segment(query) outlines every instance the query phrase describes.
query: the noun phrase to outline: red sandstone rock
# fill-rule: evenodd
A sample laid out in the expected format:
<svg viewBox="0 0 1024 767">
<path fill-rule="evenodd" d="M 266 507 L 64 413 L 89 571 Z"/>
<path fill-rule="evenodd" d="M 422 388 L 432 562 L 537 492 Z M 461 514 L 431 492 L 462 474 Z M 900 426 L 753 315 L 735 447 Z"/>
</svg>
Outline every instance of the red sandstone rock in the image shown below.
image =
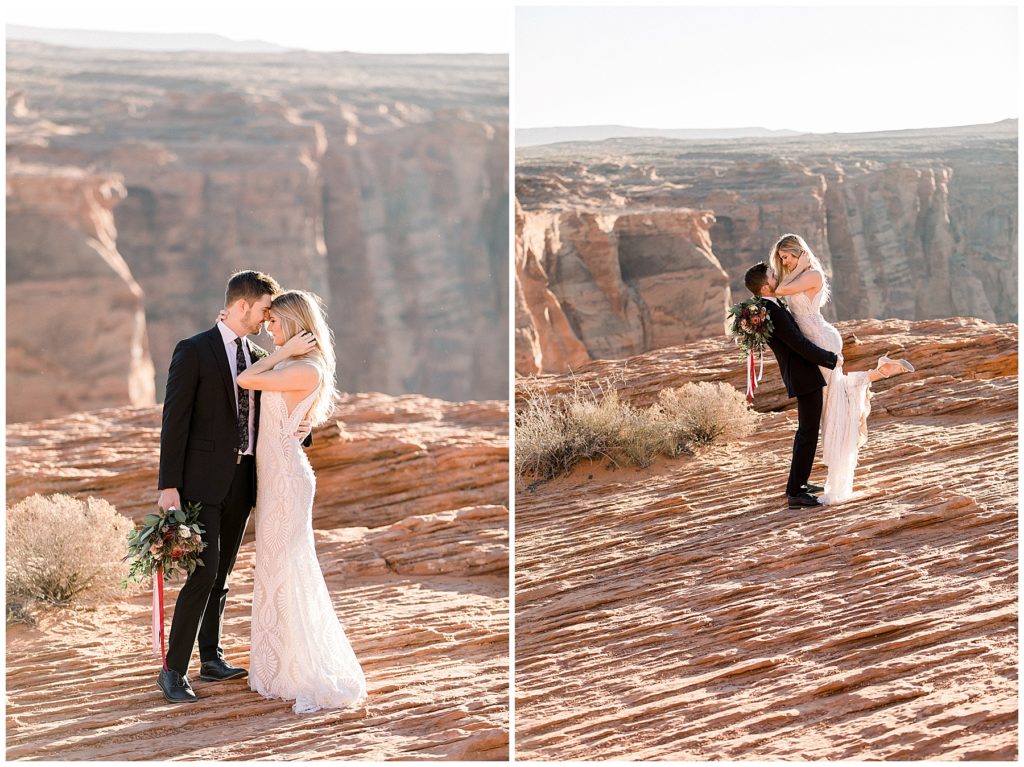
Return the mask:
<svg viewBox="0 0 1024 767">
<path fill-rule="evenodd" d="M 806 239 L 832 277 L 833 301 L 823 307 L 827 319 L 897 318 L 919 320 L 968 315 L 1000 323 L 1017 321 L 1016 119 L 991 125 L 884 133 L 725 140 L 709 142 L 635 138 L 596 143 L 583 142 L 521 149 L 517 154 L 516 195 L 527 220 L 534 216 L 556 221 L 560 215 L 622 216 L 653 210 L 696 209 L 714 214 L 705 245 L 725 270 L 734 299 L 748 295 L 741 281 L 748 266 L 767 258 L 773 242 L 784 232 L 797 232 Z M 589 325 L 622 323 L 611 304 L 600 315 L 587 314 Z M 565 367 L 530 367 L 517 349 L 517 372 L 564 371 Z M 621 353 L 591 353 L 594 358 L 618 358 Z M 636 346 L 634 333 L 632 353 L 662 345 Z M 678 322 L 682 333 L 694 332 L 690 324 Z M 652 281 L 664 287 L 670 280 L 652 276 Z M 543 346 L 544 326 L 535 329 Z M 704 288 L 712 292 L 717 284 L 712 280 Z"/>
<path fill-rule="evenodd" d="M 506 402 L 453 403 L 419 397 L 366 394 L 346 398 L 335 414 L 341 421 L 316 431 L 310 455 L 318 483 L 313 518 L 317 553 L 334 605 L 367 676 L 368 700 L 359 710 L 295 716 L 289 702 L 265 700 L 242 684 L 193 682 L 201 701 L 186 708 L 168 709 L 154 683 L 159 664 L 149 654 L 150 593 L 116 594 L 84 609 L 44 611 L 36 627 L 7 627 L 6 755 L 8 759 L 88 760 L 234 759 L 507 760 L 509 739 L 508 620 L 508 414 Z M 102 496 L 137 519 L 154 504 L 159 408 L 117 408 L 8 427 L 8 504 L 31 492 Z M 231 580 L 223 634 L 226 656 L 248 667 L 254 548 L 251 536 L 243 544 Z M 166 593 L 172 607 L 181 582 L 173 581 Z"/>
<path fill-rule="evenodd" d="M 558 213 L 517 211 L 516 277 L 517 281 L 516 368 L 519 373 L 560 372 L 577 368 L 587 359 L 613 359 L 722 332 L 730 295 L 727 276 L 711 251 L 708 230 L 714 218 L 706 212 L 683 209 L 624 213 Z"/>
<path fill-rule="evenodd" d="M 8 157 L 27 162 L 95 168 L 97 174 L 121 176 L 126 195 L 114 213 L 120 252 L 145 295 L 145 311 L 159 401 L 175 341 L 212 326 L 229 274 L 241 268 L 264 269 L 286 286 L 310 289 L 324 298 L 337 343 L 339 382 L 346 391 L 416 392 L 456 400 L 499 398 L 507 396 L 508 275 L 508 191 L 507 64 L 505 56 L 374 56 L 299 52 L 284 54 L 167 53 L 85 50 L 14 41 L 8 46 Z M 49 306 L 64 287 L 58 281 L 34 299 Z M 38 250 L 46 240 L 34 229 L 28 235 Z M 48 378 L 35 387 L 46 397 Z M 68 77 L 68 73 L 90 71 L 90 77 Z"/>
<path fill-rule="evenodd" d="M 45 613 L 36 627 L 8 626 L 7 634 L 6 758 L 11 759 L 87 760 L 236 759 L 282 758 L 392 760 L 397 759 L 502 760 L 508 757 L 508 579 L 507 512 L 501 507 L 480 507 L 409 518 L 379 529 L 355 528 L 316 530 L 317 553 L 336 610 L 367 677 L 368 699 L 361 709 L 295 716 L 289 702 L 262 699 L 243 682 L 214 684 L 192 679 L 200 702 L 171 712 L 154 684 L 159 666 L 149 653 L 150 593 L 118 594 L 89 609 Z M 223 636 L 225 654 L 233 662 L 248 667 L 254 548 L 249 541 L 242 546 L 231 580 Z M 171 582 L 165 596 L 172 607 L 180 583 Z"/>
<path fill-rule="evenodd" d="M 119 176 L 87 172 L 76 168 L 29 165 L 12 162 L 7 167 L 7 421 L 37 420 L 82 410 L 122 405 L 149 405 L 155 401 L 153 362 L 150 357 L 143 294 L 118 249 L 113 210 L 126 194 Z"/>
<path fill-rule="evenodd" d="M 477 505 L 508 504 L 508 404 L 495 401 L 454 403 L 410 395 L 395 398 L 377 393 L 345 396 L 335 413 L 336 420 L 314 430 L 314 443 L 307 453 L 317 477 L 316 525 L 322 527 L 356 526 L 379 527 L 412 516 Z M 79 496 L 96 495 L 114 504 L 121 512 L 140 520 L 156 503 L 156 481 L 159 455 L 160 407 L 110 409 L 39 422 L 10 424 L 7 435 L 7 500 L 9 504 L 35 493 L 66 493 Z"/>
<path fill-rule="evenodd" d="M 835 323 L 844 340 L 843 351 L 846 371 L 866 370 L 875 366 L 880 356 L 905 357 L 917 368 L 915 372 L 876 382 L 873 386 L 875 392 L 926 380 L 942 380 L 947 377 L 985 379 L 1014 375 L 1018 364 L 1018 329 L 1016 325 L 997 325 L 973 318 L 950 318 L 943 320 L 910 322 L 902 320 L 858 320 Z M 539 391 L 558 393 L 570 391 L 577 383 L 592 385 L 600 381 L 604 386 L 617 390 L 622 400 L 638 405 L 647 405 L 655 401 L 661 389 L 699 381 L 725 381 L 745 391 L 745 361 L 733 340 L 723 337 L 659 350 L 620 361 L 594 361 L 578 369 L 573 376 L 547 375 L 529 377 Z M 763 376 L 755 397 L 754 409 L 763 412 L 796 407 L 796 400 L 788 398 L 773 353 L 765 351 Z M 516 396 L 519 401 L 530 389 L 517 385 Z"/>
<path fill-rule="evenodd" d="M 778 370 L 769 359 L 757 406 L 764 414 L 754 435 L 725 447 L 656 462 L 649 470 L 615 469 L 598 461 L 579 466 L 571 475 L 548 482 L 520 481 L 516 498 L 516 744 L 519 759 L 722 760 L 1017 760 L 1017 429 L 1017 327 L 953 318 L 923 322 L 840 322 L 847 361 L 856 369 L 885 347 L 912 358 L 919 371 L 877 383 L 854 488 L 864 496 L 839 506 L 789 511 L 783 496 L 797 414 L 778 389 Z M 692 380 L 720 380 L 738 385 L 738 360 L 726 341 L 711 340 L 621 360 L 591 363 L 578 378 L 615 384 L 624 400 L 650 404 L 658 390 Z M 568 376 L 542 376 L 534 388 L 556 393 L 574 385 Z M 822 482 L 826 471 L 817 464 L 811 481 Z"/>
</svg>

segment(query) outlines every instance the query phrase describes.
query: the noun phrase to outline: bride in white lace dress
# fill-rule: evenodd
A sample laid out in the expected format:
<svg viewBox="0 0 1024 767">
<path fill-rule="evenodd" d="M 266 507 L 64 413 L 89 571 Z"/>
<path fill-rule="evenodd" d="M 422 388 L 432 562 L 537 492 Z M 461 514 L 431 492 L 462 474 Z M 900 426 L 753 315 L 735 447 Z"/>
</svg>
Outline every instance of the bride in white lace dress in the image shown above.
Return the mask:
<svg viewBox="0 0 1024 767">
<path fill-rule="evenodd" d="M 819 261 L 799 235 L 785 234 L 777 241 L 771 252 L 771 265 L 779 279 L 774 295 L 788 298 L 788 307 L 802 334 L 818 346 L 838 354 L 839 362 L 834 370 L 819 368 L 826 381 L 821 422 L 823 462 L 829 467 L 824 492 L 818 499 L 824 504 L 837 504 L 855 497 L 853 482 L 859 450 L 867 438 L 867 417 L 870 412 L 871 382 L 915 369 L 908 361 L 881 357 L 875 369 L 863 372 L 843 372 L 842 337 L 837 329 L 823 318 L 820 309 L 830 296 L 829 284 Z"/>
<path fill-rule="evenodd" d="M 336 401 L 333 340 L 317 298 L 303 291 L 287 291 L 273 299 L 267 326 L 277 350 L 237 376 L 239 387 L 263 390 L 256 453 L 258 486 L 255 512 L 256 554 L 251 637 L 249 686 L 265 697 L 293 700 L 296 714 L 357 705 L 365 696 L 365 679 L 359 663 L 337 617 L 317 559 L 311 521 L 315 476 L 300 444 L 299 424 L 319 425 L 329 417 Z"/>
</svg>

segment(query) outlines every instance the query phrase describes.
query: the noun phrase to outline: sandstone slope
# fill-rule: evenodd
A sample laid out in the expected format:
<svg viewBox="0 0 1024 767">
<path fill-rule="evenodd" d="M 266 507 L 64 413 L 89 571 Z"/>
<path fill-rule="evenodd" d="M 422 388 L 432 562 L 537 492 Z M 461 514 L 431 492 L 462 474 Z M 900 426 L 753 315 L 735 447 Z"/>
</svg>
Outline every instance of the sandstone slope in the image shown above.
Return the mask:
<svg viewBox="0 0 1024 767">
<path fill-rule="evenodd" d="M 103 598 L 93 607 L 44 613 L 36 627 L 10 626 L 7 633 L 7 758 L 36 760 L 287 759 L 505 759 L 508 754 L 508 586 L 507 409 L 504 403 L 452 403 L 409 396 L 361 395 L 340 406 L 345 423 L 316 430 L 311 458 L 319 479 L 313 520 L 318 556 L 338 614 L 367 675 L 369 699 L 360 710 L 297 716 L 286 702 L 264 700 L 242 683 L 196 683 L 199 704 L 173 708 L 164 703 L 154 683 L 159 663 L 149 655 L 149 593 L 140 591 Z M 40 423 L 11 425 L 8 442 L 17 444 L 8 463 L 8 503 L 30 492 L 66 492 L 103 497 L 137 518 L 153 505 L 159 414 L 155 408 L 122 408 Z M 225 650 L 230 660 L 248 666 L 254 549 L 251 524 L 233 575 L 225 620 Z M 171 606 L 180 583 L 173 582 L 166 597 Z"/>
<path fill-rule="evenodd" d="M 319 479 L 314 524 L 319 527 L 361 526 L 378 527 L 415 514 L 431 513 L 473 505 L 508 504 L 508 405 L 499 401 L 455 403 L 412 395 L 397 396 L 369 393 L 345 396 L 330 422 L 314 430 L 312 447 L 306 452 Z M 156 504 L 161 407 L 109 409 L 32 423 L 10 424 L 7 433 L 7 502 L 12 503 L 34 493 L 65 493 L 78 496 L 97 495 L 114 504 L 120 512 L 139 520 Z"/>
<path fill-rule="evenodd" d="M 520 482 L 516 510 L 516 614 L 517 754 L 527 759 L 844 760 L 1016 760 L 1017 752 L 1017 327 L 954 319 L 934 322 L 840 322 L 851 369 L 866 368 L 864 350 L 893 349 L 912 358 L 920 371 L 877 384 L 855 487 L 864 495 L 839 507 L 789 511 L 782 494 L 796 422 L 795 408 L 776 391 L 777 369 L 769 360 L 757 407 L 765 413 L 755 434 L 739 443 L 686 458 L 660 460 L 648 470 L 616 469 L 600 462 L 578 467 L 572 475 L 549 482 Z M 706 342 L 613 363 L 591 363 L 583 378 L 616 378 L 621 393 L 649 403 L 658 388 L 697 379 L 737 381 L 738 362 L 725 342 Z M 534 387 L 558 391 L 566 377 L 541 377 Z M 817 464 L 811 480 L 824 480 L 824 468 Z"/>
</svg>

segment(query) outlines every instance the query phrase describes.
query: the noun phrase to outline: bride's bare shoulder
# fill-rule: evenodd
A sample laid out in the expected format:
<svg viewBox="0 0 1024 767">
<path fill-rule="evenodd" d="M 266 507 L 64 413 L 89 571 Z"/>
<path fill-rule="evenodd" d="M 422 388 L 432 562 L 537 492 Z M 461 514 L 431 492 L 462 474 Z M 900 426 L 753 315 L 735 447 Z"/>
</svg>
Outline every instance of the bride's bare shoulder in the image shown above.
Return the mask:
<svg viewBox="0 0 1024 767">
<path fill-rule="evenodd" d="M 818 269 L 813 268 L 808 270 L 802 276 L 800 288 L 809 295 L 813 297 L 820 290 L 824 283 L 824 274 Z"/>
</svg>

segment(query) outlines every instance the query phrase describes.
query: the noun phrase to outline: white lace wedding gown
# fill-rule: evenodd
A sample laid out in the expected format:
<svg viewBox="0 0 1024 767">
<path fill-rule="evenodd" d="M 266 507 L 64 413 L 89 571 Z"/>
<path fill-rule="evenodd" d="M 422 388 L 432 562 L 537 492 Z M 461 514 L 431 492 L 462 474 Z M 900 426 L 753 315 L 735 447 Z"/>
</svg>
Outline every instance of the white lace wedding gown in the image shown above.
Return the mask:
<svg viewBox="0 0 1024 767">
<path fill-rule="evenodd" d="M 853 481 L 858 459 L 859 448 L 867 440 L 867 418 L 870 412 L 871 383 L 867 372 L 844 373 L 840 364 L 833 370 L 819 366 L 827 385 L 823 392 L 823 411 L 821 424 L 823 461 L 828 469 L 825 490 L 818 500 L 827 505 L 840 503 L 857 496 L 853 491 Z M 798 293 L 785 298 L 802 334 L 820 347 L 842 355 L 842 339 L 838 330 L 824 319 L 821 313 L 823 290 L 819 289 L 812 299 L 805 293 Z"/>
<path fill-rule="evenodd" d="M 366 696 L 363 672 L 335 612 L 316 556 L 311 518 L 316 478 L 295 433 L 316 392 L 299 403 L 290 417 L 283 396 L 280 392 L 265 391 L 262 395 L 259 435 L 256 452 L 258 488 L 255 512 L 256 554 L 251 631 L 249 688 L 266 697 L 294 700 L 294 713 L 309 713 L 324 708 L 338 708 L 356 705 Z"/>
</svg>

